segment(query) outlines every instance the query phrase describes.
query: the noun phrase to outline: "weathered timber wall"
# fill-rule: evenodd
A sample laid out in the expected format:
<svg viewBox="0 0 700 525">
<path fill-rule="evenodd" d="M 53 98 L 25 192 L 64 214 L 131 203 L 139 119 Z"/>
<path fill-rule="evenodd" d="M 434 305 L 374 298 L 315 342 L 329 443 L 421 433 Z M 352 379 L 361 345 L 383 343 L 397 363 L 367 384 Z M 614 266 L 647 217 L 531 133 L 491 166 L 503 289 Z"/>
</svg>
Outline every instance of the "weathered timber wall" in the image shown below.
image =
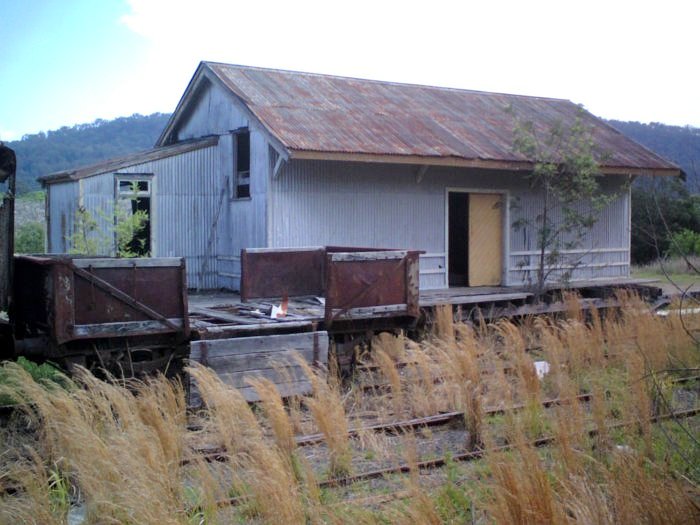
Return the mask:
<svg viewBox="0 0 700 525">
<path fill-rule="evenodd" d="M 328 362 L 328 332 L 310 332 L 297 334 L 250 337 L 203 341 L 195 341 L 191 343 L 190 360 L 207 366 L 214 370 L 224 383 L 238 389 L 248 401 L 259 401 L 257 394 L 246 380 L 253 378 L 267 378 L 275 383 L 283 396 L 311 394 L 311 384 L 296 360 L 296 356 L 300 356 L 309 363 L 326 366 Z M 197 406 L 202 403 L 196 384 L 192 381 L 190 385 L 190 405 Z"/>
</svg>

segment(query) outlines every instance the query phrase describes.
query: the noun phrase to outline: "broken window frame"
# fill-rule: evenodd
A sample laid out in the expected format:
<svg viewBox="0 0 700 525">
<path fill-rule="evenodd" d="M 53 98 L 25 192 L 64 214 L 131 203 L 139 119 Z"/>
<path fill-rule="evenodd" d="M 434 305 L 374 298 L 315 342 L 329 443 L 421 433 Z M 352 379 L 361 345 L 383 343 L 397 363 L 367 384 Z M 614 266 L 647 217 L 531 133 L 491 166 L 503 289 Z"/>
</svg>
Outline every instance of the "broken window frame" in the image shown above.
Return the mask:
<svg viewBox="0 0 700 525">
<path fill-rule="evenodd" d="M 243 127 L 232 131 L 232 155 L 233 161 L 232 165 L 231 182 L 229 189 L 229 198 L 231 201 L 238 200 L 250 200 L 252 197 L 250 189 L 250 160 L 251 156 L 250 139 L 250 132 L 248 127 Z M 247 155 L 242 155 L 241 146 L 247 142 Z M 245 142 L 240 139 L 245 136 Z"/>
<path fill-rule="evenodd" d="M 147 211 L 148 215 L 147 230 L 146 234 L 147 244 L 144 257 L 148 256 L 153 257 L 155 254 L 155 242 L 153 225 L 154 203 L 153 181 L 154 173 L 115 173 L 114 178 L 115 196 L 114 205 L 119 206 L 122 200 L 143 199 L 148 199 Z M 114 209 L 114 249 L 116 254 L 117 244 L 117 211 Z M 137 183 L 137 191 L 134 191 L 133 183 Z M 123 185 L 122 183 L 128 183 L 128 186 Z"/>
</svg>

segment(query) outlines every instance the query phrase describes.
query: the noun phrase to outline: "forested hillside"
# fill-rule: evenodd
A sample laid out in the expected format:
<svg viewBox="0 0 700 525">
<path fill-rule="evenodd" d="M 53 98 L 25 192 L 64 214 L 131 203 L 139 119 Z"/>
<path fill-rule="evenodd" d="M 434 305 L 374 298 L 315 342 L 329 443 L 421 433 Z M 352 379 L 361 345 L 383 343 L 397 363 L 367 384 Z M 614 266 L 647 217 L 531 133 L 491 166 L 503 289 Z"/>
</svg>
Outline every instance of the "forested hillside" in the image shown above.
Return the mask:
<svg viewBox="0 0 700 525">
<path fill-rule="evenodd" d="M 100 119 L 88 124 L 81 124 L 56 130 L 24 136 L 21 140 L 8 142 L 7 145 L 15 150 L 18 163 L 17 183 L 19 194 L 39 188 L 37 177 L 66 169 L 87 165 L 107 159 L 151 148 L 165 126 L 170 114 L 157 113 L 146 116 L 136 114 L 107 121 Z"/>
<path fill-rule="evenodd" d="M 687 186 L 691 191 L 700 192 L 700 128 L 691 127 L 672 126 L 658 123 L 644 124 L 637 122 L 629 122 L 610 120 L 609 123 L 624 134 L 655 152 L 679 165 L 687 175 Z"/>
</svg>

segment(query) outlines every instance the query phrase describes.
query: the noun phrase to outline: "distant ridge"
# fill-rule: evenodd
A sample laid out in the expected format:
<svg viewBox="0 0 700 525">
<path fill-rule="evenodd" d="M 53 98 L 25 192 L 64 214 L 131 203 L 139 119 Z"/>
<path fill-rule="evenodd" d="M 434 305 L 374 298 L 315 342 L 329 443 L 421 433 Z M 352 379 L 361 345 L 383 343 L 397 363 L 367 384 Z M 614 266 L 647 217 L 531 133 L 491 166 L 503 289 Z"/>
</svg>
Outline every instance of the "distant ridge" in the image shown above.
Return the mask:
<svg viewBox="0 0 700 525">
<path fill-rule="evenodd" d="M 608 123 L 626 135 L 654 152 L 679 165 L 686 174 L 686 185 L 692 192 L 700 192 L 700 128 L 688 126 L 674 126 L 657 123 L 644 124 L 637 122 L 630 122 L 614 120 L 607 120 Z"/>
<path fill-rule="evenodd" d="M 38 189 L 37 177 L 66 169 L 74 168 L 152 148 L 171 115 L 162 113 L 155 113 L 147 116 L 136 114 L 111 120 L 99 119 L 93 122 L 25 136 L 20 140 L 5 143 L 16 151 L 18 165 L 17 182 L 18 192 L 22 193 Z"/>
</svg>

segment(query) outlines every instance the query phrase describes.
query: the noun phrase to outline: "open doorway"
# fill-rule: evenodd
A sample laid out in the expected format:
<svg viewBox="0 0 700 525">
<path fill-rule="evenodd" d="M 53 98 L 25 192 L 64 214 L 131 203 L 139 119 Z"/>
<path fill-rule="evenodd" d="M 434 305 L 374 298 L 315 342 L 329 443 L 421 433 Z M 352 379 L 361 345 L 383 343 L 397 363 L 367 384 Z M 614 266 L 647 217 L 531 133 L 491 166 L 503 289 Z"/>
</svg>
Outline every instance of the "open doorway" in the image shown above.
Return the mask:
<svg viewBox="0 0 700 525">
<path fill-rule="evenodd" d="M 448 192 L 448 266 L 449 270 L 448 283 L 450 287 L 457 286 L 468 286 L 469 259 L 468 255 L 469 245 L 469 194 L 462 192 Z"/>
<path fill-rule="evenodd" d="M 472 193 L 461 191 L 448 191 L 448 198 L 448 283 L 449 287 L 466 286 L 497 286 L 501 284 L 503 263 L 503 195 L 496 193 Z"/>
</svg>

